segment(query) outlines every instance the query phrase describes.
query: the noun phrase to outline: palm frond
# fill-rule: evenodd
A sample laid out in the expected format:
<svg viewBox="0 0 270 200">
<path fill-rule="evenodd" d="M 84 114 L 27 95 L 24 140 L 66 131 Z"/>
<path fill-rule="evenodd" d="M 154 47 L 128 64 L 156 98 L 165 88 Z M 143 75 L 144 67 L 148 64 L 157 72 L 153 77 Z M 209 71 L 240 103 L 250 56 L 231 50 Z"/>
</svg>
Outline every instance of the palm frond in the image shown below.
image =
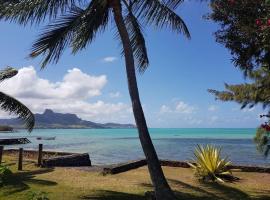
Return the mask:
<svg viewBox="0 0 270 200">
<path fill-rule="evenodd" d="M 29 23 L 31 24 L 35 23 L 37 24 L 41 22 L 47 17 L 50 19 L 56 18 L 56 16 L 60 13 L 64 14 L 63 13 L 68 10 L 77 3 L 79 4 L 84 1 L 82 0 L 30 0 L 32 1 L 26 0 L 0 0 L 0 19 L 8 20 L 9 21 L 13 21 L 20 24 L 25 25 Z"/>
<path fill-rule="evenodd" d="M 170 1 L 150 0 L 146 0 L 142 1 L 136 1 L 133 6 L 135 12 L 147 25 L 152 24 L 159 28 L 163 28 L 166 27 L 178 33 L 184 34 L 187 38 L 191 37 L 188 29 L 185 23 L 181 17 L 174 12 L 174 8 L 181 2 L 174 1 Z"/>
<path fill-rule="evenodd" d="M 87 45 L 87 44 L 92 42 L 92 41 L 95 37 L 97 32 L 103 32 L 105 29 L 108 23 L 109 19 L 109 5 L 107 0 L 92 0 L 81 22 L 81 25 L 75 30 L 74 37 L 72 40 L 72 49 L 73 53 L 75 53 L 79 50 L 84 49 Z"/>
<path fill-rule="evenodd" d="M 12 113 L 16 115 L 22 120 L 24 121 L 25 125 L 29 132 L 31 132 L 35 124 L 35 119 L 33 113 L 23 104 L 19 101 L 2 92 L 0 92 L 0 108 L 4 110 L 5 111 Z"/>
<path fill-rule="evenodd" d="M 11 67 L 8 67 L 2 70 L 0 70 L 0 82 L 1 82 L 6 79 L 8 79 L 16 75 L 18 72 L 17 70 Z"/>
<path fill-rule="evenodd" d="M 183 0 L 163 0 L 164 4 L 168 7 L 172 9 L 175 9 L 185 1 Z"/>
<path fill-rule="evenodd" d="M 129 35 L 133 51 L 136 61 L 138 71 L 141 73 L 143 73 L 146 69 L 148 67 L 149 63 L 146 46 L 145 41 L 143 34 L 141 30 L 142 30 L 141 26 L 137 19 L 130 10 L 125 18 L 125 21 Z"/>
<path fill-rule="evenodd" d="M 84 48 L 86 44 L 92 41 L 96 34 L 99 30 L 103 30 L 106 25 L 108 21 L 108 5 L 100 4 L 96 3 L 101 0 L 93 0 L 88 7 L 84 10 L 78 7 L 74 7 L 70 10 L 69 14 L 64 15 L 55 22 L 46 27 L 43 34 L 41 34 L 39 39 L 33 44 L 32 52 L 29 57 L 36 57 L 42 54 L 45 56 L 42 62 L 42 68 L 44 68 L 49 62 L 53 62 L 57 63 L 64 50 L 70 45 L 74 53 L 80 49 Z"/>
<path fill-rule="evenodd" d="M 40 35 L 38 40 L 33 44 L 32 48 L 32 52 L 29 56 L 33 58 L 38 56 L 43 53 L 44 57 L 44 58 L 42 62 L 42 68 L 46 66 L 48 62 L 54 61 L 56 63 L 59 59 L 63 52 L 65 48 L 69 45 L 71 40 L 73 36 L 74 30 L 81 22 L 80 20 L 84 14 L 82 10 L 78 8 L 72 10 L 69 14 L 62 17 L 56 21 L 56 22 L 49 25 L 44 29 L 44 33 Z"/>
</svg>

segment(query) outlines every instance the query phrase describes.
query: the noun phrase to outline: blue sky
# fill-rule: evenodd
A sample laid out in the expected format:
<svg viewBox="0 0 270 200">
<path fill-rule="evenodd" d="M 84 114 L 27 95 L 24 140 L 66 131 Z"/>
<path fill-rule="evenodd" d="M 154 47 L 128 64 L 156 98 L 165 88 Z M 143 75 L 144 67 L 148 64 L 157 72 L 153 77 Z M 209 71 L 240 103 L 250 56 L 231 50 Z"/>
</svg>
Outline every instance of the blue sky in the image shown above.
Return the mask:
<svg viewBox="0 0 270 200">
<path fill-rule="evenodd" d="M 181 35 L 177 35 L 166 29 L 161 31 L 154 28 L 144 29 L 150 61 L 150 65 L 147 71 L 142 75 L 138 75 L 140 95 L 149 127 L 257 127 L 260 122 L 257 116 L 263 111 L 259 108 L 240 110 L 240 106 L 235 103 L 226 103 L 215 101 L 214 97 L 206 91 L 210 88 L 222 90 L 225 82 L 230 83 L 240 83 L 244 81 L 243 74 L 230 63 L 231 56 L 227 49 L 215 42 L 213 32 L 218 29 L 217 25 L 202 18 L 209 11 L 207 4 L 190 1 L 186 1 L 177 11 L 185 21 L 191 33 L 192 39 L 188 40 Z M 46 108 L 51 108 L 59 112 L 73 112 L 85 119 L 100 122 L 110 121 L 123 123 L 134 122 L 130 107 L 130 103 L 125 72 L 124 62 L 120 55 L 119 43 L 115 39 L 114 29 L 110 26 L 104 34 L 99 35 L 95 41 L 85 50 L 74 56 L 70 54 L 70 50 L 66 51 L 57 65 L 50 64 L 45 70 L 40 70 L 40 59 L 27 59 L 27 55 L 30 51 L 32 43 L 40 31 L 40 27 L 23 27 L 5 22 L 0 22 L 0 29 L 1 33 L 0 42 L 1 46 L 0 63 L 2 67 L 9 65 L 20 69 L 19 75 L 2 84 L 0 89 L 18 98 L 27 105 L 35 112 L 42 112 Z M 6 116 L 1 112 L 2 117 Z"/>
</svg>

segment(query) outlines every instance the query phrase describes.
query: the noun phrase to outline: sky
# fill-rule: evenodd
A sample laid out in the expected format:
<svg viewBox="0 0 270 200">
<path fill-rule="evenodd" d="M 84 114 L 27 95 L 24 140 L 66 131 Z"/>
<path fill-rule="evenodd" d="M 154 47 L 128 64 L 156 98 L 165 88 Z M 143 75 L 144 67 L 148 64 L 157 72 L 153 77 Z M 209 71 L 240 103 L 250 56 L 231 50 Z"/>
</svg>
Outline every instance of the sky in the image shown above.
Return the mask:
<svg viewBox="0 0 270 200">
<path fill-rule="evenodd" d="M 240 71 L 232 65 L 230 52 L 220 44 L 216 43 L 213 33 L 219 29 L 218 25 L 203 18 L 209 11 L 208 3 L 199 3 L 195 1 L 185 1 L 185 3 L 177 9 L 177 13 L 182 17 L 188 26 L 191 34 L 191 40 L 186 39 L 183 35 L 178 35 L 167 29 L 159 30 L 153 27 L 145 27 L 144 30 L 147 48 L 150 60 L 150 66 L 143 75 L 137 74 L 140 95 L 147 121 L 149 127 L 164 128 L 255 128 L 262 122 L 258 117 L 262 112 L 260 106 L 250 109 L 240 110 L 240 104 L 216 101 L 213 95 L 207 92 L 208 88 L 220 90 L 224 89 L 224 83 L 236 84 L 246 81 Z M 0 90 L 17 98 L 26 105 L 35 113 L 41 113 L 47 108 L 63 113 L 75 113 L 82 119 L 100 122 L 134 123 L 127 83 L 123 58 L 120 54 L 121 49 L 118 42 L 115 38 L 115 29 L 112 22 L 106 31 L 98 36 L 95 41 L 84 50 L 75 55 L 71 54 L 69 48 L 63 55 L 57 64 L 49 64 L 46 69 L 40 70 L 41 58 L 31 59 L 27 58 L 33 42 L 41 32 L 43 26 L 20 26 L 13 23 L 0 21 L 0 67 L 11 66 L 19 70 L 18 75 L 0 84 Z M 0 111 L 0 118 L 7 118 L 6 113 Z"/>
</svg>

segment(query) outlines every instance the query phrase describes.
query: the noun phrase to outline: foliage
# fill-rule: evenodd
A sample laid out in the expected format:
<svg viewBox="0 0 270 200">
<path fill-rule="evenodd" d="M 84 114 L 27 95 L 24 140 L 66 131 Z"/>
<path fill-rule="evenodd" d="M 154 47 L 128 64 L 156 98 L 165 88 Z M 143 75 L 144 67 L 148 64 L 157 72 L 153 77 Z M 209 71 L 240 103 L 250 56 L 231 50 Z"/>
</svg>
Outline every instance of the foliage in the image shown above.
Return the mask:
<svg viewBox="0 0 270 200">
<path fill-rule="evenodd" d="M 258 103 L 262 103 L 264 107 L 269 105 L 269 97 L 270 84 L 269 80 L 270 74 L 270 47 L 269 43 L 270 37 L 270 2 L 265 0 L 258 0 L 254 1 L 246 0 L 212 0 L 211 3 L 212 13 L 210 13 L 209 18 L 220 25 L 220 29 L 215 33 L 216 41 L 222 44 L 229 49 L 233 57 L 232 60 L 235 66 L 240 68 L 251 81 L 251 83 L 247 83 L 235 85 L 231 85 L 225 84 L 225 88 L 229 91 L 220 92 L 213 90 L 209 90 L 219 99 L 225 101 L 235 101 L 242 104 L 242 108 L 249 104 L 253 106 Z"/>
<path fill-rule="evenodd" d="M 12 172 L 7 166 L 1 165 L 0 166 L 0 185 L 3 185 L 11 174 L 12 174 Z"/>
<path fill-rule="evenodd" d="M 224 101 L 234 101 L 242 105 L 241 109 L 247 106 L 250 108 L 258 104 L 262 104 L 263 108 L 268 110 L 268 114 L 263 116 L 269 117 L 270 111 L 270 43 L 270 0 L 258 0 L 254 1 L 246 0 L 212 0 L 211 3 L 212 12 L 209 16 L 209 18 L 220 25 L 220 29 L 215 33 L 216 41 L 222 44 L 229 49 L 233 57 L 232 60 L 235 66 L 239 68 L 243 71 L 245 76 L 249 79 L 249 83 L 237 84 L 225 84 L 225 91 L 219 91 L 211 89 L 208 91 L 216 96 L 216 99 Z M 264 143 L 268 137 L 267 136 L 267 131 L 262 128 L 258 128 L 255 140 L 258 150 L 266 155 L 268 151 L 268 146 Z"/>
<path fill-rule="evenodd" d="M 49 200 L 48 195 L 48 193 L 40 191 L 39 192 L 35 192 L 31 191 L 32 192 L 29 192 L 28 196 L 28 200 Z"/>
<path fill-rule="evenodd" d="M 268 156 L 270 149 L 270 126 L 266 124 L 264 124 L 256 130 L 256 136 L 254 138 L 254 142 L 256 143 L 257 149 L 259 152 L 264 154 L 264 156 Z"/>
<path fill-rule="evenodd" d="M 237 84 L 233 85 L 225 84 L 225 87 L 226 91 L 219 91 L 210 89 L 209 92 L 214 94 L 217 97 L 215 98 L 224 101 L 234 101 L 242 105 L 241 109 L 247 106 L 251 108 L 257 104 L 262 104 L 263 108 L 270 110 L 270 71 L 262 68 L 257 70 L 249 72 L 248 75 L 252 83 Z"/>
<path fill-rule="evenodd" d="M 194 169 L 195 173 L 195 176 L 204 181 L 209 180 L 213 181 L 224 182 L 222 179 L 225 179 L 231 177 L 231 172 L 228 168 L 228 166 L 232 163 L 226 158 L 222 159 L 220 154 L 221 150 L 221 148 L 217 148 L 214 146 L 210 145 L 202 146 L 198 145 L 194 152 L 195 159 L 195 165 L 190 163 L 188 164 Z"/>
<path fill-rule="evenodd" d="M 270 5 L 268 0 L 258 0 L 254 1 L 246 0 L 212 0 L 211 3 L 212 12 L 209 16 L 209 18 L 220 25 L 220 29 L 215 34 L 217 42 L 221 43 L 230 50 L 233 57 L 233 64 L 246 72 L 256 68 L 266 67 L 266 68 L 270 69 L 270 47 L 269 43 L 270 35 Z"/>
<path fill-rule="evenodd" d="M 2 92 L 0 92 L 0 108 L 5 111 L 15 114 L 21 119 L 24 121 L 26 128 L 30 131 L 32 131 L 33 128 L 35 123 L 35 119 L 33 113 L 22 103 L 16 99 Z M 11 78 L 17 74 L 19 72 L 15 69 L 10 67 L 8 67 L 5 69 L 0 71 L 0 82 L 5 80 Z"/>
</svg>

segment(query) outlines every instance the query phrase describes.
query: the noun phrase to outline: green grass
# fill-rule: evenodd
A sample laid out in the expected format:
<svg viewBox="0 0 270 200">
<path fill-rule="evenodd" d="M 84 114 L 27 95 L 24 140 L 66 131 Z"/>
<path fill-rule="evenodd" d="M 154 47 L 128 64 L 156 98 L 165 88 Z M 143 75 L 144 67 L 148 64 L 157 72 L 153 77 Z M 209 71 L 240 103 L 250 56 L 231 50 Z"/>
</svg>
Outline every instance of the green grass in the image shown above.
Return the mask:
<svg viewBox="0 0 270 200">
<path fill-rule="evenodd" d="M 23 167 L 24 171 L 20 172 L 16 170 L 17 166 L 15 158 L 9 157 L 4 157 L 5 163 L 10 165 L 10 167 L 14 173 L 5 186 L 0 188 L 0 200 L 27 200 L 30 191 L 38 192 L 41 191 L 46 192 L 51 200 L 85 200 L 89 199 L 104 200 L 143 200 L 145 191 L 152 190 L 152 187 L 146 166 L 141 168 L 117 175 L 111 175 L 103 176 L 97 172 L 92 172 L 82 171 L 75 168 L 66 168 L 42 169 L 35 167 L 34 163 L 30 161 L 25 162 Z M 224 200 L 247 200 L 251 199 L 264 200 L 270 199 L 270 174 L 237 172 L 233 174 L 240 178 L 239 182 L 220 184 L 203 184 L 198 182 L 194 177 L 191 169 L 164 167 L 165 174 L 168 179 L 170 184 L 180 199 L 192 200 L 215 200 L 219 199 Z"/>
</svg>

